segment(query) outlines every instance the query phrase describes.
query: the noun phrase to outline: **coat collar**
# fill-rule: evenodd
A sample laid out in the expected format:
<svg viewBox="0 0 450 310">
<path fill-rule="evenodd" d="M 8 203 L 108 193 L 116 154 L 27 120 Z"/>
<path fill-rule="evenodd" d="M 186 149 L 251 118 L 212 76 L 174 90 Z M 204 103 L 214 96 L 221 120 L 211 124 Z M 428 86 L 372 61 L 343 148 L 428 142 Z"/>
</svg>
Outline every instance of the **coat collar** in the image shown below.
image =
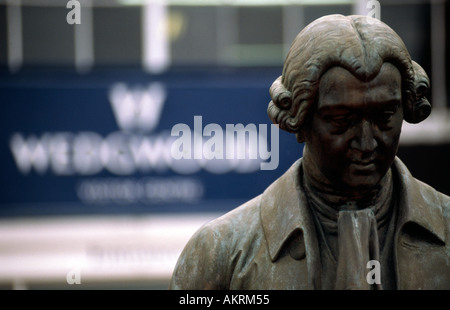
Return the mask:
<svg viewBox="0 0 450 310">
<path fill-rule="evenodd" d="M 441 194 L 428 185 L 414 178 L 407 168 L 399 158 L 395 158 L 394 165 L 399 182 L 399 192 L 397 197 L 399 198 L 399 221 L 397 224 L 397 232 L 401 230 L 407 222 L 412 222 L 417 224 L 431 233 L 443 243 L 445 243 L 445 221 L 442 208 L 442 194 Z"/>
<path fill-rule="evenodd" d="M 261 202 L 261 218 L 266 241 L 267 241 L 269 252 L 272 261 L 276 260 L 281 248 L 285 242 L 295 231 L 304 230 L 307 222 L 300 210 L 306 207 L 307 203 L 306 199 L 302 199 L 303 192 L 299 188 L 299 174 L 301 167 L 301 159 L 293 164 L 284 174 L 267 188 L 262 195 Z"/>
<path fill-rule="evenodd" d="M 286 241 L 297 232 L 303 232 L 306 251 L 311 264 L 315 263 L 319 258 L 317 239 L 312 218 L 305 195 L 301 189 L 299 176 L 302 168 L 302 160 L 299 159 L 278 179 L 268 187 L 261 197 L 261 219 L 264 233 L 271 259 L 275 261 Z M 397 227 L 401 228 L 408 222 L 413 222 L 423 227 L 445 243 L 445 223 L 442 212 L 439 193 L 427 185 L 414 178 L 400 159 L 395 158 L 393 166 L 399 182 L 399 207 L 400 221 Z"/>
</svg>

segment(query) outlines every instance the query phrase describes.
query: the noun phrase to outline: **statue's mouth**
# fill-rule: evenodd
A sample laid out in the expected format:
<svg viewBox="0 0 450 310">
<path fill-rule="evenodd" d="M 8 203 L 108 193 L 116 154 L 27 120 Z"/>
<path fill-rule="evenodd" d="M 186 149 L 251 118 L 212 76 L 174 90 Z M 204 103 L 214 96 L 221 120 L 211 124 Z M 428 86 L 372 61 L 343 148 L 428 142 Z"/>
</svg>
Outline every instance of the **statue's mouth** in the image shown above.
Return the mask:
<svg viewBox="0 0 450 310">
<path fill-rule="evenodd" d="M 365 173 L 371 173 L 376 171 L 376 167 L 375 160 L 352 160 L 350 163 L 350 167 L 354 169 L 356 172 Z"/>
<path fill-rule="evenodd" d="M 367 166 L 375 163 L 375 160 L 373 159 L 369 160 L 352 160 L 351 163 L 356 165 Z"/>
</svg>

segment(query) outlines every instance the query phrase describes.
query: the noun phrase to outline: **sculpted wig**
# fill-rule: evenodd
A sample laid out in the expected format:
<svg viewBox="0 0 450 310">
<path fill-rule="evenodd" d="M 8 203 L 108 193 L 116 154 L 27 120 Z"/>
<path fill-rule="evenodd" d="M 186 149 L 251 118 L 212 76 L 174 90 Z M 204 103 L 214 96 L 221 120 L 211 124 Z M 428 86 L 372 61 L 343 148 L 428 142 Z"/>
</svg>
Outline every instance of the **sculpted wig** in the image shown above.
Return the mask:
<svg viewBox="0 0 450 310">
<path fill-rule="evenodd" d="M 431 113 L 431 105 L 424 96 L 429 87 L 429 80 L 425 72 L 418 64 L 411 60 L 409 53 L 400 37 L 389 27 L 375 18 L 360 16 L 329 15 L 316 20 L 310 24 L 300 32 L 294 41 L 286 58 L 282 74 L 271 86 L 270 93 L 272 99 L 268 107 L 268 115 L 274 124 L 278 124 L 280 128 L 290 132 L 295 133 L 299 142 L 304 142 L 302 128 L 308 113 L 318 96 L 318 89 L 321 76 L 329 69 L 334 66 L 340 66 L 351 72 L 362 81 L 369 81 L 377 75 L 383 63 L 388 62 L 393 64 L 400 71 L 402 78 L 402 103 L 404 111 L 404 119 L 410 123 L 418 123 L 425 119 Z"/>
</svg>

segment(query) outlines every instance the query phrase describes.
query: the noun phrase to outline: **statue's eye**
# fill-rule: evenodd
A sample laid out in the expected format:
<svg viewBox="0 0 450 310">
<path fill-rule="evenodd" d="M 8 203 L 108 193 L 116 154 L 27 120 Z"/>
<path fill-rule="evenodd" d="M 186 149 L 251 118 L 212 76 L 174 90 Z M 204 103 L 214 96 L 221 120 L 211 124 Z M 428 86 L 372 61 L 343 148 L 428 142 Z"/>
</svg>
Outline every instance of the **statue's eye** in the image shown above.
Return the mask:
<svg viewBox="0 0 450 310">
<path fill-rule="evenodd" d="M 346 128 L 354 125 L 359 122 L 360 118 L 355 114 L 345 114 L 343 115 L 337 115 L 330 117 L 330 121 L 334 126 L 342 128 Z"/>
<path fill-rule="evenodd" d="M 358 123 L 359 119 L 358 115 L 352 114 L 344 114 L 340 115 L 335 115 L 328 117 L 328 121 L 331 125 L 335 134 L 339 134 L 344 132 Z"/>
<path fill-rule="evenodd" d="M 386 110 L 379 113 L 378 114 L 376 118 L 378 122 L 385 123 L 387 123 L 391 121 L 393 116 L 395 113 L 395 111 L 390 110 Z"/>
<path fill-rule="evenodd" d="M 350 123 L 350 119 L 348 115 L 340 115 L 338 116 L 334 116 L 329 118 L 330 123 L 334 124 L 333 125 L 333 126 L 342 128 L 343 127 L 347 127 Z"/>
</svg>

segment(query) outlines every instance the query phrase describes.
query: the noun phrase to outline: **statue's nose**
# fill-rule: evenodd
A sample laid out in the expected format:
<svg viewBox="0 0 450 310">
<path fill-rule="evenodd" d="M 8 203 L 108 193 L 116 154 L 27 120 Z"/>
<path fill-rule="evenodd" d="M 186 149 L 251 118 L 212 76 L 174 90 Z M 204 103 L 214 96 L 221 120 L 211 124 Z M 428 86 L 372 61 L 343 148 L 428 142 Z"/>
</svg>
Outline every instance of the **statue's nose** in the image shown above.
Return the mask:
<svg viewBox="0 0 450 310">
<path fill-rule="evenodd" d="M 362 120 L 360 124 L 355 129 L 356 131 L 355 136 L 351 143 L 351 147 L 365 153 L 376 151 L 375 150 L 378 144 L 375 138 L 375 130 L 372 123 L 367 120 Z"/>
</svg>

